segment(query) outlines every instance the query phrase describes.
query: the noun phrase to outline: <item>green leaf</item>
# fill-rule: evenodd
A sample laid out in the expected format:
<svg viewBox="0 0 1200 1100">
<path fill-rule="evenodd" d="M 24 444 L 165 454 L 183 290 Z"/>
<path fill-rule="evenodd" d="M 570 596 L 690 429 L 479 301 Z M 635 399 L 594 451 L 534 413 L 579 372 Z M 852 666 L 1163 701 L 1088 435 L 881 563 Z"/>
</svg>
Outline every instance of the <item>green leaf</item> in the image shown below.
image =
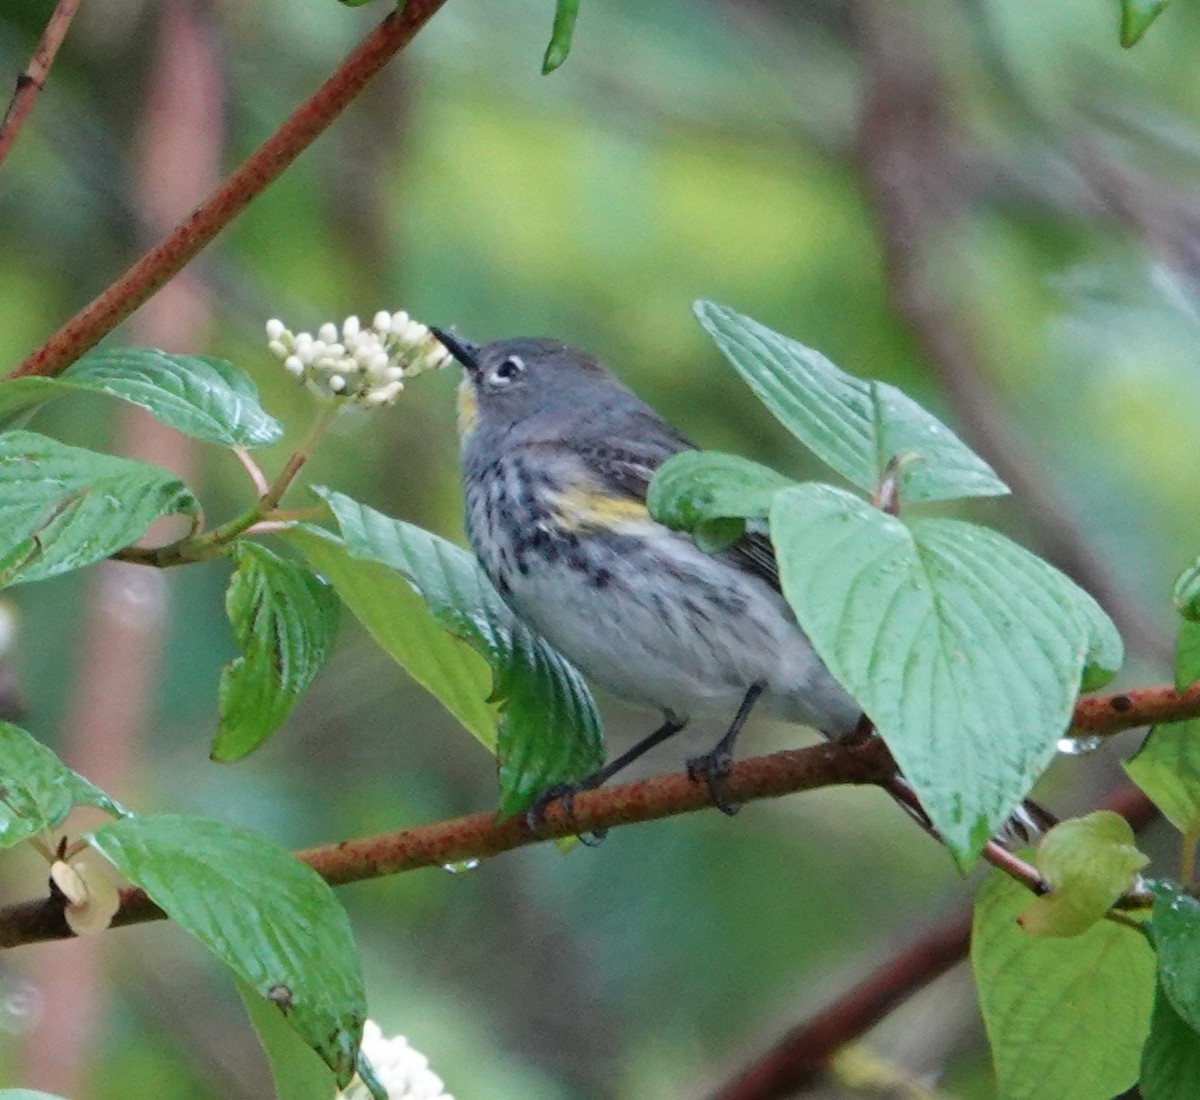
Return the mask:
<svg viewBox="0 0 1200 1100">
<path fill-rule="evenodd" d="M 1125 771 L 1180 832 L 1192 838 L 1200 837 L 1200 718 L 1155 727 L 1136 753 L 1122 765 Z"/>
<path fill-rule="evenodd" d="M 1200 557 L 1179 575 L 1174 586 L 1173 601 L 1178 612 L 1185 620 L 1200 621 Z"/>
<path fill-rule="evenodd" d="M 316 489 L 333 510 L 350 556 L 383 564 L 398 572 L 425 602 L 438 626 L 471 645 L 486 658 L 495 676 L 491 698 L 501 703 L 502 717 L 496 738 L 502 790 L 501 812 L 509 815 L 527 807 L 545 787 L 585 776 L 603 761 L 603 742 L 598 713 L 588 687 L 570 663 L 519 620 L 493 590 L 471 554 L 418 527 L 390 518 L 329 489 Z"/>
<path fill-rule="evenodd" d="M 1160 986 L 1156 992 L 1149 1034 L 1143 1049 L 1139 1084 L 1141 1100 L 1195 1100 L 1197 1083 L 1200 1079 L 1200 1037 L 1175 1010 Z"/>
<path fill-rule="evenodd" d="M 339 1086 L 351 1078 L 366 1016 L 361 966 L 346 915 L 330 887 L 312 870 L 270 839 L 213 820 L 170 815 L 144 816 L 119 821 L 94 832 L 89 841 L 176 922 L 207 946 L 259 995 L 288 1005 L 286 1020 L 333 1071 Z"/>
<path fill-rule="evenodd" d="M 420 684 L 429 691 L 491 752 L 495 751 L 499 709 L 487 701 L 493 680 L 489 664 L 470 645 L 445 631 L 424 600 L 404 578 L 384 565 L 352 557 L 342 542 L 330 533 L 316 527 L 295 527 L 283 535 L 302 552 L 311 565 L 330 581 L 338 595 L 381 647 Z"/>
<path fill-rule="evenodd" d="M 76 805 L 89 805 L 119 816 L 128 812 L 101 790 L 62 763 L 56 755 L 21 728 L 6 722 L 0 722 L 0 848 L 5 848 L 59 826 Z"/>
<path fill-rule="evenodd" d="M 547 75 L 561 66 L 567 58 L 570 49 L 579 8 L 580 0 L 556 0 L 555 13 L 551 38 L 544 55 L 542 71 L 543 75 Z"/>
<path fill-rule="evenodd" d="M 298 700 L 326 662 L 335 640 L 340 604 L 331 586 L 300 563 L 286 560 L 255 544 L 241 541 L 231 551 L 237 563 L 226 596 L 226 610 L 242 654 L 222 671 L 219 688 L 220 724 L 211 753 L 213 760 L 230 761 L 242 758 L 262 744 L 287 719 Z"/>
<path fill-rule="evenodd" d="M 334 1100 L 337 1084 L 331 1071 L 320 1058 L 303 1040 L 286 1018 L 290 1010 L 285 991 L 276 990 L 274 999 L 267 999 L 235 976 L 235 984 L 252 1025 L 267 1056 L 275 1089 L 275 1100 Z"/>
<path fill-rule="evenodd" d="M 769 514 L 771 503 L 777 491 L 797 484 L 793 480 L 751 460 L 718 452 L 684 451 L 672 456 L 656 471 L 648 489 L 647 506 L 656 520 L 676 530 L 692 530 L 705 521 L 724 519 L 765 519 Z"/>
<path fill-rule="evenodd" d="M 1169 0 L 1121 0 L 1121 13 L 1120 42 L 1123 47 L 1129 48 L 1137 44 L 1150 26 L 1168 5 Z"/>
<path fill-rule="evenodd" d="M 821 484 L 804 484 L 778 493 L 769 518 L 785 595 L 822 660 L 869 715 L 959 863 L 967 866 L 1026 794 L 1051 757 L 1070 720 L 1086 655 L 1094 649 L 1091 601 L 1049 565 L 995 532 L 957 521 L 926 519 L 908 526 L 849 493 Z"/>
<path fill-rule="evenodd" d="M 282 426 L 262 409 L 256 388 L 248 376 L 233 364 L 215 358 L 174 355 L 150 348 L 113 348 L 90 352 L 57 378 L 28 377 L 0 382 L 0 418 L 40 404 L 50 399 L 75 392 L 97 392 L 113 396 L 144 408 L 162 422 L 188 436 L 228 446 L 255 447 L 273 443 L 282 436 Z"/>
<path fill-rule="evenodd" d="M 0 1100 L 63 1100 L 63 1098 L 40 1091 L 25 1089 L 0 1089 Z"/>
<path fill-rule="evenodd" d="M 1077 936 L 1105 917 L 1116 900 L 1131 887 L 1137 874 L 1150 860 L 1137 849 L 1132 829 L 1123 816 L 1110 811 L 1097 811 L 1080 818 L 1064 821 L 1050 830 L 1038 846 L 1036 863 L 1052 892 L 1034 899 L 1019 917 L 1020 926 L 1028 933 L 1046 936 Z"/>
<path fill-rule="evenodd" d="M 177 513 L 198 514 L 198 501 L 180 480 L 159 467 L 72 447 L 26 430 L 0 433 L 0 561 L 6 564 L 0 584 L 21 583 L 57 575 L 101 560 L 140 537 L 155 519 Z"/>
<path fill-rule="evenodd" d="M 724 306 L 701 300 L 693 307 L 702 325 L 768 409 L 811 451 L 854 485 L 869 492 L 875 489 L 893 457 L 911 454 L 898 473 L 901 500 L 911 502 L 948 500 L 963 497 L 1004 495 L 1010 491 L 992 469 L 943 424 L 897 388 L 885 383 L 860 379 L 843 372 L 820 353 Z"/>
<path fill-rule="evenodd" d="M 983 1015 L 994 1058 L 999 1095 L 1008 1100 L 1109 1100 L 1137 1081 L 1141 1048 L 1148 1032 L 1154 988 L 1154 953 L 1137 930 L 1105 921 L 1094 925 L 1081 935 L 1067 939 L 1051 939 L 1024 934 L 1015 923 L 1029 896 L 1028 890 L 995 871 L 985 880 L 976 900 L 971 955 Z"/>
<path fill-rule="evenodd" d="M 1176 647 L 1175 674 L 1175 685 L 1177 690 L 1184 691 L 1200 678 L 1200 622 L 1185 620 L 1180 624 Z"/>
<path fill-rule="evenodd" d="M 1200 902 L 1188 894 L 1176 883 L 1165 881 L 1149 881 L 1148 885 L 1154 896 L 1152 916 L 1152 931 L 1159 962 L 1159 983 L 1174 1008 L 1193 1030 L 1200 1031 Z"/>
</svg>

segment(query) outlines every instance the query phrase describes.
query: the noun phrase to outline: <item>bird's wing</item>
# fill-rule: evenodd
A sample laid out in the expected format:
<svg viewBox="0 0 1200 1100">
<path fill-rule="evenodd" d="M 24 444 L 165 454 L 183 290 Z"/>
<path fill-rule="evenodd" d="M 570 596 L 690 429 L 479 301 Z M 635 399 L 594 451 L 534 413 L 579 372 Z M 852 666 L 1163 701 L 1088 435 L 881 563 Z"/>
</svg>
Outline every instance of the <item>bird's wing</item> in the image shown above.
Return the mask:
<svg viewBox="0 0 1200 1100">
<path fill-rule="evenodd" d="M 672 455 L 681 451 L 696 449 L 691 442 L 655 416 L 646 416 L 644 422 L 627 425 L 627 430 L 619 432 L 620 442 L 610 442 L 594 433 L 572 440 L 572 446 L 584 464 L 604 489 L 644 503 L 654 471 Z M 773 547 L 763 526 L 751 523 L 746 533 L 720 554 L 739 568 L 761 578 L 774 588 L 780 590 L 779 570 Z"/>
</svg>

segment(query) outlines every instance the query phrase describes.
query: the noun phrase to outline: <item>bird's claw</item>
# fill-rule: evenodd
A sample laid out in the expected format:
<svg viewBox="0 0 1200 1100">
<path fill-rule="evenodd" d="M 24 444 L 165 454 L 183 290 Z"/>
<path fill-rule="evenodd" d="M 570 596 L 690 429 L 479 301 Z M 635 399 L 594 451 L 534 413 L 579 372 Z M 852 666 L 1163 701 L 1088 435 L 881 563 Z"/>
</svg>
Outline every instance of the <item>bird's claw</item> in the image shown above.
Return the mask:
<svg viewBox="0 0 1200 1100">
<path fill-rule="evenodd" d="M 693 782 L 705 782 L 713 805 L 727 816 L 733 816 L 740 810 L 741 806 L 728 800 L 721 789 L 723 780 L 728 777 L 732 766 L 732 755 L 728 752 L 719 749 L 709 753 L 691 758 L 687 762 L 687 776 Z"/>
<path fill-rule="evenodd" d="M 531 832 L 537 833 L 545 823 L 547 812 L 554 803 L 560 803 L 564 818 L 569 820 L 573 818 L 574 812 L 573 802 L 575 795 L 582 790 L 591 789 L 586 784 L 577 782 L 555 784 L 542 791 L 526 811 L 525 816 L 526 827 Z M 608 829 L 598 829 L 579 835 L 579 841 L 588 846 L 598 846 L 606 837 Z"/>
</svg>

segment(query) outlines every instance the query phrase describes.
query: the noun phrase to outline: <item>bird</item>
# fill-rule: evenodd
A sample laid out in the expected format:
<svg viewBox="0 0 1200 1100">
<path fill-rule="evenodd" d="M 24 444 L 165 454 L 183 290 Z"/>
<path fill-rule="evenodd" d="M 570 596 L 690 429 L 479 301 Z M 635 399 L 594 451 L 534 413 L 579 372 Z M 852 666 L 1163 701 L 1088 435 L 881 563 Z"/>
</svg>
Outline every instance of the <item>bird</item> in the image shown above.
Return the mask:
<svg viewBox="0 0 1200 1100">
<path fill-rule="evenodd" d="M 731 545 L 713 554 L 699 547 L 689 533 L 669 528 L 649 514 L 646 495 L 655 472 L 669 457 L 696 447 L 589 352 L 551 338 L 511 338 L 480 345 L 446 329 L 430 330 L 465 370 L 457 395 L 466 536 L 486 576 L 517 617 L 537 632 L 591 680 L 621 700 L 659 711 L 662 723 L 629 749 L 578 781 L 553 785 L 538 795 L 526 817 L 534 828 L 552 803 L 598 787 L 651 749 L 683 730 L 693 717 L 719 716 L 729 724 L 710 751 L 686 760 L 689 778 L 707 785 L 713 805 L 729 815 L 738 809 L 722 792 L 742 726 L 756 707 L 782 720 L 808 726 L 834 741 L 860 740 L 874 734 L 869 717 L 823 663 L 783 595 L 776 556 L 764 525 L 753 524 Z M 996 836 L 1008 846 L 1031 843 L 1057 820 L 1036 802 L 1025 801 Z M 907 781 L 897 774 L 882 785 L 928 832 L 937 835 Z"/>
<path fill-rule="evenodd" d="M 688 761 L 688 775 L 707 783 L 717 806 L 729 813 L 734 809 L 720 794 L 739 733 L 753 708 L 813 727 L 831 739 L 851 738 L 863 725 L 862 709 L 824 666 L 782 594 L 776 558 L 765 530 L 751 530 L 718 554 L 702 551 L 687 532 L 672 530 L 651 516 L 646 503 L 650 480 L 666 458 L 696 447 L 590 353 L 554 339 L 508 338 L 481 346 L 436 327 L 433 333 L 465 369 L 458 397 L 466 531 L 471 547 L 492 584 L 516 614 L 575 665 L 586 677 L 620 699 L 659 711 L 663 723 L 631 749 L 583 779 L 542 796 L 542 804 L 568 793 L 597 787 L 653 747 L 684 728 L 693 717 L 719 715 L 729 724 L 711 751 Z"/>
</svg>

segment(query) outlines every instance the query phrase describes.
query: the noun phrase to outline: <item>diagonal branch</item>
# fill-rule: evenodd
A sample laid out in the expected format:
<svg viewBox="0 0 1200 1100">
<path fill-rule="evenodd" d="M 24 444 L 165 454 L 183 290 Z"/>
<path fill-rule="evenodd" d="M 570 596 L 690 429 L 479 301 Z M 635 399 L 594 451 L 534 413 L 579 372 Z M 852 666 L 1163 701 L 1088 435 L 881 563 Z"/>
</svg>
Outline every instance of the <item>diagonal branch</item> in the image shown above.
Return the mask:
<svg viewBox="0 0 1200 1100">
<path fill-rule="evenodd" d="M 787 1031 L 771 1048 L 713 1092 L 708 1100 L 785 1100 L 818 1083 L 840 1049 L 860 1038 L 899 1006 L 966 957 L 969 949 L 972 924 L 972 912 L 966 911 L 949 918 L 903 950 L 809 1020 Z M 1102 807 L 1122 814 L 1136 831 L 1157 817 L 1157 810 L 1140 791 L 1126 783 L 1109 794 Z"/>
<path fill-rule="evenodd" d="M 575 795 L 570 817 L 557 802 L 551 806 L 541 827 L 530 831 L 522 815 L 500 820 L 488 812 L 413 828 L 309 849 L 296 854 L 333 886 L 411 870 L 485 858 L 534 843 L 712 808 L 707 787 L 676 773 Z M 730 800 L 741 803 L 839 784 L 887 785 L 896 768 L 884 743 L 876 738 L 856 743 L 828 743 L 735 762 L 723 789 Z M 1090 697 L 1079 701 L 1071 730 L 1110 733 L 1151 723 L 1200 717 L 1199 682 L 1181 693 L 1165 686 Z M 70 937 L 59 903 L 40 899 L 0 908 L 0 948 Z M 163 918 L 164 914 L 141 890 L 125 889 L 115 927 Z M 1126 801 L 1112 807 L 1127 815 L 1147 812 L 1145 799 L 1124 793 Z"/>
<path fill-rule="evenodd" d="M 0 124 L 0 165 L 4 162 L 38 96 L 42 90 L 51 65 L 75 15 L 81 0 L 58 0 L 31 59 L 24 71 L 19 74 L 14 93 Z"/>
<path fill-rule="evenodd" d="M 10 373 L 9 378 L 30 375 L 55 376 L 99 341 L 176 274 L 306 149 L 335 119 L 396 52 L 405 46 L 446 0 L 409 0 L 391 13 L 352 52 L 333 75 L 305 102 L 200 206 L 120 277 Z"/>
</svg>

